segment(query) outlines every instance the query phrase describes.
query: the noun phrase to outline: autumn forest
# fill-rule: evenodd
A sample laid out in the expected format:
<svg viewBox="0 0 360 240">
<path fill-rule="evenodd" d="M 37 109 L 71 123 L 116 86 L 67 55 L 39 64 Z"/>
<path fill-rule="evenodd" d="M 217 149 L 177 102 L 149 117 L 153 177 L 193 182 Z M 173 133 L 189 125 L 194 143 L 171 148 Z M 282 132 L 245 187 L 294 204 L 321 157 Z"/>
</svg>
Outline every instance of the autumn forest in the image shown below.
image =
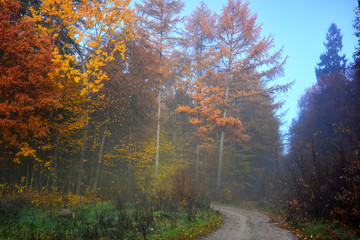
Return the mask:
<svg viewBox="0 0 360 240">
<path fill-rule="evenodd" d="M 259 22 L 246 1 L 229 0 L 218 13 L 212 12 L 203 1 L 190 15 L 183 15 L 184 2 L 180 0 L 143 0 L 132 3 L 128 0 L 0 0 L 0 215 L 2 224 L 18 219 L 22 206 L 35 206 L 47 209 L 74 208 L 85 210 L 78 206 L 111 201 L 123 217 L 114 217 L 123 228 L 116 228 L 118 238 L 108 236 L 110 230 L 77 229 L 72 233 L 75 239 L 99 239 L 102 235 L 108 239 L 130 239 L 139 233 L 145 240 L 150 227 L 168 210 L 184 213 L 188 222 L 202 215 L 194 209 L 208 208 L 211 201 L 236 204 L 243 202 L 274 203 L 293 216 L 305 216 L 317 219 L 337 219 L 352 229 L 360 229 L 360 69 L 360 10 L 355 11 L 354 30 L 359 42 L 353 57 L 342 55 L 342 31 L 333 23 L 324 35 L 325 53 L 319 56 L 319 64 L 313 68 L 317 83 L 305 92 L 299 104 L 300 112 L 286 136 L 278 131 L 283 121 L 281 110 L 287 91 L 294 82 L 278 83 L 278 77 L 282 76 L 287 57 L 280 46 L 275 46 L 272 36 L 263 36 Z M 28 232 L 24 232 L 23 239 L 70 239 L 66 234 L 56 238 L 48 232 L 29 227 Z M 211 227 L 221 223 L 211 215 Z M 137 203 L 134 212 L 128 209 L 130 203 Z M 12 227 L 9 231 L 1 229 L 0 234 L 10 234 Z"/>
</svg>

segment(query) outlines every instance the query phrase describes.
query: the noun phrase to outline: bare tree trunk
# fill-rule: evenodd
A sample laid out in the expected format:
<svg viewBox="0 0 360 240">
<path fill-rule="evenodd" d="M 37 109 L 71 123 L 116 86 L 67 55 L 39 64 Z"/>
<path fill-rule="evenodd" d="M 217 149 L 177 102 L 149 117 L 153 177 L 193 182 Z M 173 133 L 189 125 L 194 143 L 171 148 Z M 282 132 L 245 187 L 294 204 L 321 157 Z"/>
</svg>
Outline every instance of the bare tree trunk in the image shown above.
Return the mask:
<svg viewBox="0 0 360 240">
<path fill-rule="evenodd" d="M 225 133 L 225 127 L 223 127 L 221 131 L 220 139 L 219 156 L 218 167 L 216 183 L 216 191 L 218 191 L 220 187 L 221 183 L 222 171 L 223 153 L 223 149 Z M 225 95 L 225 104 L 227 103 L 229 91 L 229 85 L 227 82 L 227 85 Z M 223 117 L 225 119 L 227 116 L 227 106 L 225 106 Z M 227 81 L 229 81 L 228 76 L 226 80 Z"/>
<path fill-rule="evenodd" d="M 96 170 L 97 162 L 95 154 L 95 151 L 96 147 L 94 147 L 94 154 L 92 154 L 91 158 L 91 162 L 95 164 L 93 164 L 91 165 L 89 181 L 89 186 L 92 190 L 93 189 L 95 180 L 95 174 Z M 93 146 L 96 146 L 97 140 L 97 132 L 98 128 L 96 126 L 94 129 L 94 134 L 93 142 Z M 100 131 L 101 133 L 101 130 Z"/>
<path fill-rule="evenodd" d="M 208 175 L 207 166 L 208 165 L 207 160 L 208 162 L 207 157 L 207 153 L 205 150 L 204 157 L 204 171 L 203 173 L 204 185 L 207 189 L 208 185 L 207 187 L 208 180 L 207 182 Z"/>
<path fill-rule="evenodd" d="M 172 118 L 173 122 L 173 145 L 175 146 L 177 138 L 176 119 L 176 104 L 175 95 L 176 93 L 175 86 L 172 88 L 174 89 L 173 94 L 173 120 Z"/>
<path fill-rule="evenodd" d="M 85 129 L 83 139 L 83 144 L 81 150 L 79 165 L 78 179 L 77 180 L 76 194 L 78 194 L 80 193 L 82 178 L 83 165 L 84 159 L 86 142 L 88 131 L 88 126 L 89 122 L 88 120 L 88 116 L 87 107 L 85 110 L 86 114 L 86 118 Z M 82 60 L 82 72 L 85 73 L 86 71 L 86 67 L 83 59 L 81 53 L 80 56 Z M 87 77 L 86 82 L 86 87 L 87 95 L 89 98 L 89 88 L 88 84 L 89 80 L 90 77 Z"/>
<path fill-rule="evenodd" d="M 34 161 L 33 161 L 33 165 L 31 177 L 29 190 L 31 191 L 32 190 L 33 180 L 34 182 L 34 177 L 36 169 L 36 164 L 35 166 L 36 162 Z"/>
<path fill-rule="evenodd" d="M 196 158 L 195 175 L 195 179 L 197 183 L 198 182 L 199 174 L 199 148 L 200 148 L 199 144 L 197 144 L 197 148 L 196 152 L 197 150 L 196 154 L 197 155 Z"/>
<path fill-rule="evenodd" d="M 55 148 L 53 156 L 54 170 L 53 174 L 54 174 L 53 178 L 52 187 L 52 192 L 55 193 L 57 188 L 57 173 L 58 157 L 58 150 L 57 152 L 58 146 L 58 142 L 59 138 L 58 140 L 57 138 Z"/>
<path fill-rule="evenodd" d="M 160 134 L 160 125 L 161 107 L 161 90 L 159 90 L 158 99 L 158 111 L 157 128 L 157 133 L 156 146 L 156 150 L 155 167 L 155 176 L 157 176 L 158 172 L 159 156 L 159 152 Z"/>
<path fill-rule="evenodd" d="M 27 163 L 27 167 L 26 176 L 26 180 L 25 189 L 27 190 L 29 188 L 29 184 L 30 170 L 30 161 L 28 158 Z"/>
<path fill-rule="evenodd" d="M 128 187 L 130 193 L 132 190 L 132 169 L 131 162 L 129 162 L 128 165 Z M 133 149 L 134 147 L 132 143 L 133 143 L 133 132 L 132 128 L 133 124 L 133 117 L 131 120 L 131 123 L 129 135 L 129 144 L 131 147 L 131 154 L 133 154 Z"/>
<path fill-rule="evenodd" d="M 129 163 L 128 168 L 128 187 L 130 193 L 132 190 L 132 173 L 131 166 Z"/>
<path fill-rule="evenodd" d="M 219 155 L 218 168 L 217 174 L 216 187 L 216 191 L 218 191 L 220 187 L 221 183 L 222 171 L 223 153 L 223 145 L 224 141 L 225 129 L 223 129 L 221 130 L 220 143 Z"/>
<path fill-rule="evenodd" d="M 83 139 L 83 144 L 81 150 L 79 165 L 78 175 L 76 191 L 76 194 L 80 194 L 80 193 L 82 178 L 83 165 L 85 154 L 85 148 L 88 131 L 87 129 L 88 127 L 88 121 L 87 119 L 86 124 Z"/>
<path fill-rule="evenodd" d="M 102 137 L 99 153 L 97 165 L 95 176 L 95 178 L 93 188 L 94 192 L 97 189 L 98 185 L 100 169 L 102 161 L 103 150 L 106 137 L 107 127 L 108 129 L 108 124 L 106 123 L 104 127 L 104 131 Z"/>
</svg>

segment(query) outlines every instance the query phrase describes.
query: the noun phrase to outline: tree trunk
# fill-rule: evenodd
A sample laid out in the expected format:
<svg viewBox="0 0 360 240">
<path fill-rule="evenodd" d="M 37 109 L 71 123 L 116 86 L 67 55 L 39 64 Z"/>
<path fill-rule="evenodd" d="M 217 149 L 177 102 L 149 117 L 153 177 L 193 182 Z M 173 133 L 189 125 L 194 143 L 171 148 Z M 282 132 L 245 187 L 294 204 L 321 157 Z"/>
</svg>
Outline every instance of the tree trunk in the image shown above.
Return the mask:
<svg viewBox="0 0 360 240">
<path fill-rule="evenodd" d="M 30 172 L 30 161 L 28 158 L 27 162 L 27 166 L 26 177 L 25 189 L 27 190 L 29 187 Z"/>
<path fill-rule="evenodd" d="M 86 120 L 84 133 L 83 140 L 83 144 L 81 150 L 79 166 L 78 178 L 77 181 L 76 194 L 80 194 L 80 193 L 82 178 L 83 165 L 85 152 L 86 141 L 88 132 L 88 126 L 89 122 L 88 119 L 88 115 L 87 108 L 85 109 L 86 115 Z M 82 60 L 82 72 L 85 73 L 86 73 L 86 67 L 83 59 L 81 53 L 80 56 Z M 86 88 L 87 96 L 89 99 L 89 88 L 88 84 L 89 80 L 89 76 L 86 80 Z"/>
<path fill-rule="evenodd" d="M 159 152 L 160 134 L 160 122 L 161 106 L 161 90 L 159 90 L 158 99 L 158 111 L 157 128 L 157 133 L 156 146 L 156 150 L 155 167 L 155 176 L 157 176 L 158 172 L 159 156 Z"/>
<path fill-rule="evenodd" d="M 97 132 L 98 128 L 96 126 L 94 129 L 93 139 L 93 143 L 92 143 L 94 147 L 94 154 L 92 154 L 91 158 L 91 162 L 95 164 L 91 164 L 90 174 L 89 181 L 89 186 L 92 190 L 94 186 L 96 172 L 97 162 L 95 154 L 96 149 L 97 137 Z M 101 134 L 100 132 L 99 134 Z M 101 130 L 100 131 L 101 133 Z"/>
<path fill-rule="evenodd" d="M 174 85 L 173 100 L 173 126 L 172 125 L 173 129 L 173 144 L 175 147 L 177 135 L 176 122 L 176 102 L 175 98 L 176 90 L 175 92 L 175 87 Z"/>
<path fill-rule="evenodd" d="M 102 161 L 103 150 L 106 137 L 107 127 L 108 129 L 108 124 L 106 123 L 104 127 L 104 131 L 102 137 L 99 153 L 97 165 L 95 176 L 94 184 L 93 187 L 93 191 L 95 191 L 98 187 L 99 176 L 100 170 L 101 165 Z"/>
<path fill-rule="evenodd" d="M 216 191 L 218 191 L 220 187 L 221 183 L 222 171 L 223 153 L 223 145 L 224 141 L 225 129 L 223 129 L 221 130 L 220 143 L 219 155 L 218 168 L 217 174 L 216 187 Z"/>
<path fill-rule="evenodd" d="M 216 192 L 218 192 L 221 184 L 222 171 L 223 153 L 223 149 L 225 133 L 225 127 L 222 127 L 220 138 L 219 156 L 218 167 L 216 183 Z M 227 85 L 225 94 L 225 98 L 224 102 L 227 103 L 228 99 L 229 90 L 229 86 L 228 81 L 229 81 L 229 77 L 227 75 L 226 82 L 227 80 Z M 227 106 L 225 105 L 224 114 L 223 113 L 223 118 L 224 120 L 227 116 Z"/>
<path fill-rule="evenodd" d="M 88 125 L 88 121 L 86 121 L 86 124 L 83 139 L 83 144 L 81 150 L 79 165 L 78 175 L 76 191 L 76 194 L 80 194 L 80 193 L 82 178 L 83 165 L 85 153 L 85 148 L 87 136 L 88 129 L 87 131 Z"/>
<path fill-rule="evenodd" d="M 128 165 L 128 188 L 129 192 L 132 192 L 132 169 L 131 162 L 129 162 Z M 131 123 L 129 135 L 129 144 L 131 147 L 131 155 L 133 155 L 133 147 L 134 149 L 133 142 L 133 132 L 132 128 L 133 124 L 133 117 L 131 120 Z"/>
<path fill-rule="evenodd" d="M 196 182 L 198 182 L 199 172 L 199 149 L 200 147 L 198 143 L 196 153 L 197 156 L 196 159 L 195 174 L 195 178 Z"/>
<path fill-rule="evenodd" d="M 57 175 L 58 159 L 57 155 L 58 143 L 58 139 L 57 139 L 55 148 L 53 158 L 54 156 L 53 160 L 54 166 L 54 173 L 52 185 L 52 189 L 53 193 L 55 193 L 57 188 Z"/>
<path fill-rule="evenodd" d="M 29 190 L 31 191 L 32 189 L 33 184 L 34 180 L 35 170 L 36 172 L 36 163 L 37 162 L 33 161 L 33 165 L 31 177 Z"/>
</svg>

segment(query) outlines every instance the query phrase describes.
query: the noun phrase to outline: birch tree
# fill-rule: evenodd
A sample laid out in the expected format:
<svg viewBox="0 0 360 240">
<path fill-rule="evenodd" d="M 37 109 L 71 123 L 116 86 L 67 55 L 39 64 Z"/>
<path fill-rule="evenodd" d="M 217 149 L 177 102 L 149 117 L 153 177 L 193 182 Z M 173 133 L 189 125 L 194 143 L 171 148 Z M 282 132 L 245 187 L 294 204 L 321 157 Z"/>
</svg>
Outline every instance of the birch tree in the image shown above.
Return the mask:
<svg viewBox="0 0 360 240">
<path fill-rule="evenodd" d="M 61 66 L 58 72 L 59 76 L 73 79 L 81 86 L 81 94 L 89 98 L 91 94 L 99 91 L 103 84 L 103 81 L 108 80 L 108 76 L 102 68 L 107 62 L 113 61 L 115 52 L 125 53 L 125 39 L 133 37 L 132 32 L 132 27 L 134 18 L 133 13 L 129 6 L 130 1 L 126 0 L 93 0 L 86 2 L 55 0 L 44 0 L 40 7 L 38 17 L 39 22 L 45 16 L 47 17 L 43 20 L 50 26 L 47 30 L 53 37 L 55 42 L 65 31 L 70 38 L 68 43 L 63 47 L 70 47 L 76 54 L 67 54 L 59 55 L 59 51 L 63 51 L 65 49 L 54 49 L 57 56 L 54 61 Z M 88 116 L 88 112 L 85 110 L 83 145 L 80 156 L 76 193 L 79 193 L 81 185 L 85 147 L 85 143 L 87 138 Z M 104 48 L 110 44 L 114 45 L 113 51 L 109 54 Z M 74 65 L 80 66 L 77 68 L 71 67 Z"/>
</svg>

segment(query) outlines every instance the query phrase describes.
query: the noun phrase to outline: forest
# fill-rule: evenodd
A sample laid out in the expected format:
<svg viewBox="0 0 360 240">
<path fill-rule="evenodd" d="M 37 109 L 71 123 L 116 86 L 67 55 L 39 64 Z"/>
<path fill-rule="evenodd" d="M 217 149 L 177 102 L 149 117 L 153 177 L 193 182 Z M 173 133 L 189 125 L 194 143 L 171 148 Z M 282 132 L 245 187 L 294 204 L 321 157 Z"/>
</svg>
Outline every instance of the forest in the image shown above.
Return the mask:
<svg viewBox="0 0 360 240">
<path fill-rule="evenodd" d="M 263 36 L 260 24 L 246 1 L 230 0 L 216 14 L 203 2 L 188 16 L 183 15 L 184 4 L 183 0 L 144 0 L 133 3 L 129 0 L 0 0 L 0 224 L 4 226 L 0 232 L 7 239 L 141 239 L 188 239 L 205 234 L 221 225 L 221 218 L 210 210 L 210 202 L 232 203 L 251 202 L 276 204 L 292 216 L 319 219 L 336 219 L 360 235 L 360 7 L 355 11 L 354 32 L 359 41 L 351 63 L 343 54 L 341 30 L 333 23 L 326 34 L 325 51 L 315 69 L 317 83 L 305 92 L 299 103 L 300 114 L 292 124 L 286 141 L 279 131 L 282 121 L 281 108 L 285 100 L 283 96 L 294 82 L 279 83 L 278 78 L 283 76 L 287 57 L 282 48 L 274 44 L 273 36 Z M 178 221 L 187 225 L 188 232 L 177 228 L 171 237 L 157 226 L 176 228 Z M 69 221 L 58 218 L 58 214 L 71 216 Z M 66 230 L 67 223 L 74 226 L 72 233 Z M 21 225 L 23 232 L 14 233 Z"/>
</svg>

